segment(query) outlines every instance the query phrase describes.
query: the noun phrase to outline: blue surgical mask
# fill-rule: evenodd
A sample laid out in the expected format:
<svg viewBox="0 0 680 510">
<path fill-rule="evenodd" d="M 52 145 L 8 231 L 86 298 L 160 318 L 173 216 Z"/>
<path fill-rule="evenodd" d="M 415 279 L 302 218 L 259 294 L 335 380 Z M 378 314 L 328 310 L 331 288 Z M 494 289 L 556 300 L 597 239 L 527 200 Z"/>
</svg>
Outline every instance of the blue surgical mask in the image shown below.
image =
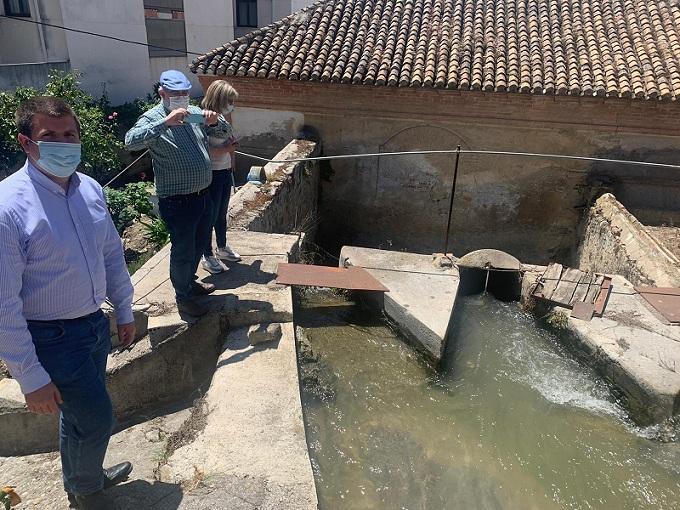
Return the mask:
<svg viewBox="0 0 680 510">
<path fill-rule="evenodd" d="M 30 140 L 39 147 L 40 157 L 35 163 L 42 170 L 56 177 L 65 178 L 70 176 L 74 173 L 81 161 L 81 143 L 72 143 L 41 141 L 36 142 Z"/>
<path fill-rule="evenodd" d="M 227 115 L 233 112 L 235 108 L 233 104 L 228 104 L 227 108 L 222 112 L 224 113 L 222 114 Z"/>
</svg>

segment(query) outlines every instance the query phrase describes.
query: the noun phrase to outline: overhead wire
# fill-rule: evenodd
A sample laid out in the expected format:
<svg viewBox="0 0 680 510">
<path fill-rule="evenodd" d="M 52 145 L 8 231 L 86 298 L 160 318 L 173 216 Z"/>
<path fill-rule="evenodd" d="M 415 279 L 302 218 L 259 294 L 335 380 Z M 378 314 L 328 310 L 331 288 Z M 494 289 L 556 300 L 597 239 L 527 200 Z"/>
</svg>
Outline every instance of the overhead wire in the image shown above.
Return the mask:
<svg viewBox="0 0 680 510">
<path fill-rule="evenodd" d="M 49 27 L 71 32 L 107 39 L 130 44 L 151 48 L 175 52 L 179 55 L 192 55 L 201 56 L 204 54 L 185 50 L 183 50 L 150 44 L 139 41 L 135 41 L 97 33 L 44 22 L 31 19 L 0 14 L 0 18 L 2 18 Z"/>
<path fill-rule="evenodd" d="M 558 154 L 486 150 L 452 149 L 442 150 L 421 150 L 367 153 L 358 153 L 285 159 L 281 160 L 263 157 L 236 150 L 236 154 L 267 163 L 279 164 L 305 162 L 338 160 L 343 159 L 413 155 L 454 154 L 495 155 L 523 157 L 531 157 L 561 159 L 608 163 L 615 164 L 638 165 L 662 168 L 680 169 L 680 165 L 639 161 L 579 156 Z"/>
</svg>

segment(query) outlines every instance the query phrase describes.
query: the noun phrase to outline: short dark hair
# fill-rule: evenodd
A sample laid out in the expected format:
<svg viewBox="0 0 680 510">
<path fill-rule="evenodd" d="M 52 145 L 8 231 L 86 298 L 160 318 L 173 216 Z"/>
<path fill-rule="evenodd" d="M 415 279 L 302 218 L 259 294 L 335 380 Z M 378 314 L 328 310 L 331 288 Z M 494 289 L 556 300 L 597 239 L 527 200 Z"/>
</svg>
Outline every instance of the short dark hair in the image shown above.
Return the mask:
<svg viewBox="0 0 680 510">
<path fill-rule="evenodd" d="M 73 117 L 77 126 L 78 132 L 80 135 L 80 123 L 75 113 L 69 105 L 61 98 L 50 96 L 37 96 L 26 100 L 21 103 L 15 115 L 15 122 L 19 133 L 31 138 L 33 127 L 33 119 L 36 114 L 41 114 L 56 118 L 68 116 Z"/>
</svg>

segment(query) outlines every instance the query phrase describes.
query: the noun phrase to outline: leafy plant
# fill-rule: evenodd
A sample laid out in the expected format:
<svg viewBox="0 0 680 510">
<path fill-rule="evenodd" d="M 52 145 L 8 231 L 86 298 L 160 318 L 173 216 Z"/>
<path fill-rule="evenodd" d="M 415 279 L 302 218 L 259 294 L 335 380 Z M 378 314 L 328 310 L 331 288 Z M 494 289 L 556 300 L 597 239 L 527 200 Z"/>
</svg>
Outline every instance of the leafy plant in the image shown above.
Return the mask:
<svg viewBox="0 0 680 510">
<path fill-rule="evenodd" d="M 552 311 L 547 317 L 546 322 L 552 327 L 559 330 L 563 330 L 567 329 L 568 323 L 568 316 L 565 312 L 561 311 Z"/>
<path fill-rule="evenodd" d="M 140 182 L 136 183 L 131 183 L 120 189 L 105 188 L 105 192 L 108 207 L 117 230 L 122 234 L 123 230 L 133 222 L 138 219 L 143 215 L 147 215 L 151 213 L 153 206 L 149 200 L 150 194 L 146 183 Z"/>
<path fill-rule="evenodd" d="M 39 95 L 49 95 L 63 98 L 74 110 L 81 124 L 82 162 L 80 170 L 103 183 L 120 169 L 119 151 L 123 149 L 123 144 L 116 136 L 116 124 L 108 119 L 101 101 L 97 102 L 88 94 L 80 88 L 80 72 L 63 72 L 54 70 L 49 73 L 49 79 L 44 89 L 40 90 L 28 87 L 22 87 L 12 92 L 0 92 L 0 178 L 15 170 L 17 163 L 23 159 L 23 154 L 17 140 L 17 131 L 14 121 L 16 111 L 23 100 Z"/>
<path fill-rule="evenodd" d="M 21 87 L 16 89 L 13 93 L 5 92 L 0 92 L 0 179 L 5 177 L 13 171 L 17 169 L 17 165 L 23 160 L 23 152 L 17 140 L 17 131 L 15 123 L 15 114 L 21 102 L 36 95 L 37 91 L 33 88 Z"/>
<path fill-rule="evenodd" d="M 155 218 L 150 224 L 146 223 L 143 223 L 147 239 L 157 246 L 164 246 L 169 240 L 170 235 L 167 226 L 163 220 L 159 218 Z"/>
</svg>

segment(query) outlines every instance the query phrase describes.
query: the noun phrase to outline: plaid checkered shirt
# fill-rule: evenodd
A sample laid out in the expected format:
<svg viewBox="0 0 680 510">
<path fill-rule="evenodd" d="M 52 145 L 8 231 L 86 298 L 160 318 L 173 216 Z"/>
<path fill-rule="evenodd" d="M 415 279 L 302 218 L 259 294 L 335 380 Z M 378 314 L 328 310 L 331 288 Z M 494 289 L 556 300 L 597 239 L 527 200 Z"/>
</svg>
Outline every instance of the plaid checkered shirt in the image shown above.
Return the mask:
<svg viewBox="0 0 680 510">
<path fill-rule="evenodd" d="M 217 126 L 187 123 L 177 126 L 169 127 L 165 125 L 165 118 L 169 112 L 161 102 L 143 114 L 125 136 L 126 149 L 133 151 L 148 148 L 152 158 L 156 189 L 159 197 L 188 194 L 201 191 L 211 184 L 212 174 L 208 149 L 208 136 L 215 136 L 226 139 L 232 136 L 232 128 L 220 114 Z M 189 113 L 202 113 L 201 109 L 191 105 L 188 109 Z"/>
</svg>

